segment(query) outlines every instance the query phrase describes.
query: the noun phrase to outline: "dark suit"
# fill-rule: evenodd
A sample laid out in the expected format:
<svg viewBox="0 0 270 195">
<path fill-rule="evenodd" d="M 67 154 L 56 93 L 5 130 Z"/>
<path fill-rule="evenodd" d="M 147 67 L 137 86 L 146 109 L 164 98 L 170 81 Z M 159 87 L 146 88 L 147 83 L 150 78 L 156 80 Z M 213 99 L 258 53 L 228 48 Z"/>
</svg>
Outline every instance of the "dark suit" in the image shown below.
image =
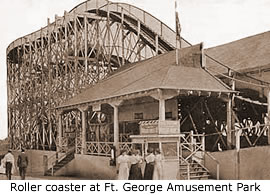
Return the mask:
<svg viewBox="0 0 270 195">
<path fill-rule="evenodd" d="M 26 179 L 25 178 L 26 171 L 28 164 L 28 158 L 27 156 L 24 152 L 22 153 L 18 156 L 17 165 L 19 168 L 20 175 L 22 180 Z"/>
</svg>

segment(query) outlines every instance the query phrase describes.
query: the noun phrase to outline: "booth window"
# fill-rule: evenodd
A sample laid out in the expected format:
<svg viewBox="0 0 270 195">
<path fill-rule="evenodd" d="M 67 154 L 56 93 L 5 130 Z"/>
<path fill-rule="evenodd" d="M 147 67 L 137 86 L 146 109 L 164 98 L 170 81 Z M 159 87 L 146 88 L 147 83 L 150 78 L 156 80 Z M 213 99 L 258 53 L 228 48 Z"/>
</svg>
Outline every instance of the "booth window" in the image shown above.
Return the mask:
<svg viewBox="0 0 270 195">
<path fill-rule="evenodd" d="M 134 119 L 137 120 L 142 120 L 143 118 L 143 113 L 134 113 Z"/>
<path fill-rule="evenodd" d="M 162 150 L 165 158 L 176 158 L 178 157 L 177 142 L 163 142 L 162 145 Z"/>
<path fill-rule="evenodd" d="M 165 115 L 165 119 L 172 119 L 172 112 L 166 112 Z"/>
</svg>

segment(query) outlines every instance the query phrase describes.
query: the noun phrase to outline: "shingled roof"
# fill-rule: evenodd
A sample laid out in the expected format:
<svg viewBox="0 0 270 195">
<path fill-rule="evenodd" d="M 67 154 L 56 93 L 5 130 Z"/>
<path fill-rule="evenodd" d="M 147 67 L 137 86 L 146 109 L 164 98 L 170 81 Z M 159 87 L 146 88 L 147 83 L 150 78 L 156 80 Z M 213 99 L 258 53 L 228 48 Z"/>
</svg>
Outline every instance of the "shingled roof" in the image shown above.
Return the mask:
<svg viewBox="0 0 270 195">
<path fill-rule="evenodd" d="M 139 92 L 143 92 L 155 89 L 169 89 L 192 90 L 223 93 L 229 93 L 232 91 L 217 79 L 209 74 L 208 72 L 201 68 L 201 45 L 197 45 L 179 50 L 180 63 L 176 66 L 176 51 L 172 51 L 146 60 L 129 65 L 128 68 L 121 68 L 113 74 L 109 76 L 105 79 L 86 89 L 81 93 L 68 100 L 58 107 L 58 108 L 71 106 L 103 100 L 122 96 Z"/>
<path fill-rule="evenodd" d="M 205 50 L 206 55 L 207 54 L 216 60 L 228 66 L 237 71 L 242 72 L 247 72 L 264 68 L 270 68 L 270 32 L 268 31 L 263 33 L 252 36 L 235 41 L 226 44 L 211 48 Z M 225 73 L 228 71 L 220 66 L 220 65 L 209 58 L 207 58 L 206 63 L 207 67 L 212 68 L 217 71 L 221 73 Z"/>
</svg>

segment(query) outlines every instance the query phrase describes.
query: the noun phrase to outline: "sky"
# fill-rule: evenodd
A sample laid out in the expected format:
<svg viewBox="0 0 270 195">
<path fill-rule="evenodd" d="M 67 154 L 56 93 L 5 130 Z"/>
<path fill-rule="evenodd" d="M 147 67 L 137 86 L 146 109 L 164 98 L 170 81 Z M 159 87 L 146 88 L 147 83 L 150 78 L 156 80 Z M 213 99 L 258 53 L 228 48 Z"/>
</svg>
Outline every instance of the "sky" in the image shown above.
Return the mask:
<svg viewBox="0 0 270 195">
<path fill-rule="evenodd" d="M 182 30 L 180 35 L 193 44 L 204 42 L 204 46 L 207 48 L 226 43 L 270 30 L 270 0 L 228 0 L 224 1 L 220 0 L 177 0 L 179 16 Z M 6 49 L 10 43 L 16 39 L 39 29 L 47 25 L 47 18 L 50 18 L 50 21 L 54 21 L 55 14 L 63 17 L 64 10 L 69 11 L 84 0 L 0 0 L 0 7 L 0 63 L 0 139 L 7 137 L 7 101 L 6 76 L 7 72 L 6 65 Z M 175 29 L 175 21 L 174 0 L 111 0 L 115 2 L 125 2 L 136 6 L 150 13 L 159 19 L 173 29 Z"/>
</svg>

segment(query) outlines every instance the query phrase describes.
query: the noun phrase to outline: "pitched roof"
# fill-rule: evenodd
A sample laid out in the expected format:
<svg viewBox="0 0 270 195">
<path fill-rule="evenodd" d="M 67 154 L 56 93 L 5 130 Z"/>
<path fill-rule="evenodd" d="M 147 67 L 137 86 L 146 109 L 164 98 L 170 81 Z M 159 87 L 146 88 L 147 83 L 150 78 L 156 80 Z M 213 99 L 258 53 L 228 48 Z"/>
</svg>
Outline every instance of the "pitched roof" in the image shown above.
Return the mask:
<svg viewBox="0 0 270 195">
<path fill-rule="evenodd" d="M 250 70 L 259 69 L 259 67 L 270 67 L 270 46 L 269 48 L 270 40 L 270 31 L 268 31 L 263 33 L 252 36 L 235 41 L 226 44 L 211 48 L 205 50 L 205 53 L 222 63 L 228 66 L 237 71 L 245 72 Z M 212 68 L 224 74 L 227 70 L 221 67 L 219 64 L 208 58 L 207 57 L 206 62 L 207 67 Z"/>
<path fill-rule="evenodd" d="M 196 45 L 191 47 L 182 49 L 179 52 L 179 60 L 180 64 L 176 66 L 176 56 L 175 58 L 176 51 L 172 51 L 168 53 L 156 56 L 150 59 L 135 63 L 127 68 L 120 69 L 115 73 L 109 76 L 105 79 L 86 89 L 81 93 L 68 100 L 58 107 L 65 107 L 107 99 L 140 92 L 148 91 L 154 89 L 172 89 L 195 90 L 213 92 L 223 92 L 227 93 L 231 92 L 229 88 L 213 77 L 201 67 L 201 54 L 200 56 L 201 49 L 201 45 Z"/>
</svg>

